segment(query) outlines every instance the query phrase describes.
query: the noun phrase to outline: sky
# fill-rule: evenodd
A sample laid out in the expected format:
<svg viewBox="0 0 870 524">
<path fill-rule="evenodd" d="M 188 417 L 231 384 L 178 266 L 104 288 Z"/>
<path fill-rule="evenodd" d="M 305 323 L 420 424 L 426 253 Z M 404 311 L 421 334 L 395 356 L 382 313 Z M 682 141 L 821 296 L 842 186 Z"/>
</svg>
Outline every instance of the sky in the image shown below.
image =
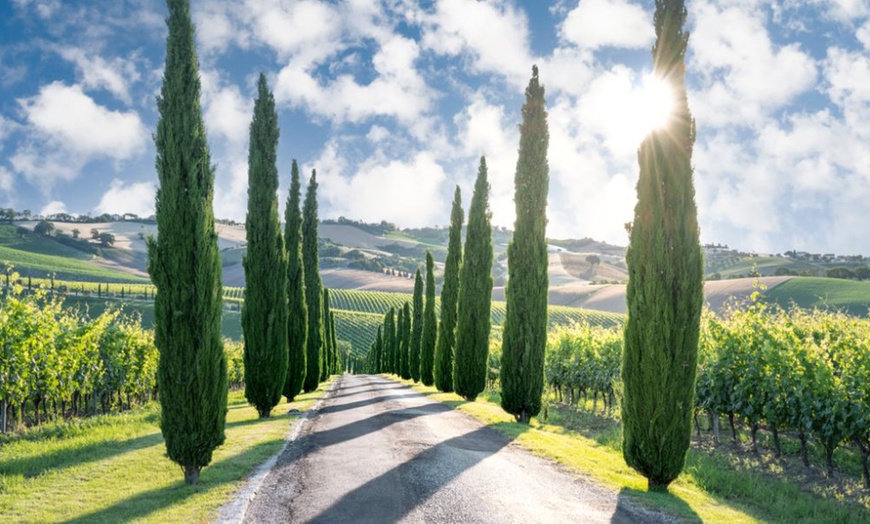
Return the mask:
<svg viewBox="0 0 870 524">
<path fill-rule="evenodd" d="M 535 63 L 545 86 L 550 137 L 549 164 L 548 237 L 592 238 L 626 246 L 625 223 L 632 221 L 638 172 L 637 147 L 655 121 L 656 82 L 650 80 L 654 1 L 642 0 L 191 0 L 201 74 L 203 112 L 216 173 L 215 215 L 243 222 L 246 211 L 248 133 L 259 72 L 265 73 L 277 103 L 281 133 L 278 154 L 283 209 L 294 157 L 306 177 L 318 170 L 320 217 L 392 222 L 401 227 L 446 226 L 454 189 L 459 184 L 467 210 L 481 154 L 488 160 L 493 223 L 511 228 L 514 218 L 513 188 L 524 90 Z M 870 255 L 870 0 L 691 0 L 687 3 L 690 38 L 687 59 L 687 96 L 698 129 L 692 162 L 702 241 L 766 253 L 794 250 Z M 154 134 L 165 53 L 165 3 L 158 0 L 1 0 L 0 15 L 0 206 L 46 214 L 153 213 L 156 184 Z"/>
</svg>

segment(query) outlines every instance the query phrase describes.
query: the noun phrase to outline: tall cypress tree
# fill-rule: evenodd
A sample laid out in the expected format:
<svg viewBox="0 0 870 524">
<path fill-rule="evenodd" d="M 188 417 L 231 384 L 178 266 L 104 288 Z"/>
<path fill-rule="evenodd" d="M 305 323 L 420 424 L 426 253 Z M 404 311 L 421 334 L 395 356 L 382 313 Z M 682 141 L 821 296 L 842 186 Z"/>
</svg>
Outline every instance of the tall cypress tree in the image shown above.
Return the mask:
<svg viewBox="0 0 870 524">
<path fill-rule="evenodd" d="M 423 327 L 421 337 L 420 360 L 420 370 L 421 382 L 428 387 L 434 384 L 434 358 L 438 327 L 435 309 L 435 298 L 436 294 L 434 272 L 434 261 L 431 251 L 427 250 L 426 259 L 426 297 L 423 315 Z"/>
<path fill-rule="evenodd" d="M 330 329 L 331 345 L 333 352 L 331 374 L 342 374 L 342 361 L 338 346 L 338 343 L 336 331 L 335 311 L 330 311 Z"/>
<path fill-rule="evenodd" d="M 383 343 L 382 330 L 383 326 L 378 326 L 376 337 L 374 343 L 374 353 L 372 359 L 372 366 L 369 372 L 377 374 L 383 372 L 382 364 L 383 358 Z"/>
<path fill-rule="evenodd" d="M 416 271 L 413 298 L 413 312 L 409 361 L 410 373 L 412 379 L 416 382 L 420 381 L 421 375 L 420 364 L 422 335 L 423 327 L 423 280 L 419 268 Z"/>
<path fill-rule="evenodd" d="M 502 407 L 520 422 L 526 423 L 540 411 L 543 386 L 543 368 L 547 332 L 548 258 L 545 236 L 546 222 L 546 207 L 549 183 L 547 153 L 549 138 L 543 86 L 539 83 L 538 70 L 534 65 L 532 77 L 525 93 L 526 100 L 522 110 L 523 121 L 520 127 L 520 146 L 515 178 L 515 194 L 516 218 L 513 237 L 508 248 L 508 282 L 506 292 L 506 315 L 504 327 L 500 378 Z"/>
<path fill-rule="evenodd" d="M 401 353 L 402 365 L 401 375 L 403 379 L 407 380 L 411 378 L 410 369 L 411 335 L 412 323 L 410 304 L 406 301 L 403 307 L 403 316 L 402 331 L 400 337 L 402 349 Z"/>
<path fill-rule="evenodd" d="M 384 363 L 384 373 L 395 373 L 394 362 L 395 345 L 396 339 L 396 317 L 395 308 L 391 307 L 385 316 L 384 325 L 383 347 Z"/>
<path fill-rule="evenodd" d="M 447 392 L 453 391 L 453 364 L 456 335 L 457 306 L 460 283 L 460 268 L 462 261 L 461 233 L 464 216 L 461 204 L 461 192 L 459 186 L 456 186 L 451 215 L 451 222 L 449 230 L 448 251 L 445 267 L 444 281 L 441 298 L 441 318 L 435 352 L 434 377 L 436 386 L 440 391 Z"/>
<path fill-rule="evenodd" d="M 454 368 L 454 380 L 455 390 L 460 396 L 473 401 L 486 385 L 488 351 L 491 322 L 490 316 L 493 284 L 492 273 L 493 256 L 491 218 L 488 202 L 489 188 L 485 158 L 481 157 L 475 188 L 470 207 L 463 262 L 460 279 L 461 283 L 458 304 L 458 314 Z"/>
<path fill-rule="evenodd" d="M 307 371 L 303 387 L 304 392 L 314 391 L 318 387 L 321 375 L 321 356 L 323 340 L 322 311 L 322 286 L 319 270 L 318 231 L 318 212 L 316 171 L 312 171 L 306 194 L 303 209 L 303 230 L 302 245 L 305 288 L 308 316 L 307 351 Z"/>
<path fill-rule="evenodd" d="M 285 242 L 287 253 L 287 285 L 286 290 L 288 302 L 287 340 L 288 344 L 289 365 L 283 393 L 288 401 L 292 401 L 302 390 L 307 370 L 306 348 L 308 325 L 308 315 L 305 294 L 305 288 L 302 255 L 302 217 L 300 209 L 301 191 L 300 177 L 296 160 L 294 158 L 291 169 L 291 184 L 285 210 Z"/>
<path fill-rule="evenodd" d="M 323 330 L 323 341 L 321 355 L 321 370 L 320 381 L 322 382 L 327 380 L 331 372 L 333 348 L 332 347 L 332 339 L 330 329 L 330 317 L 329 288 L 323 287 L 323 314 L 322 318 Z"/>
<path fill-rule="evenodd" d="M 403 378 L 406 373 L 405 364 L 404 353 L 406 349 L 404 337 L 405 325 L 405 315 L 404 308 L 400 307 L 398 310 L 397 329 L 397 359 L 398 367 L 396 373 Z"/>
<path fill-rule="evenodd" d="M 253 119 L 251 123 L 248 166 L 248 207 L 246 223 L 247 253 L 243 259 L 246 287 L 241 319 L 244 337 L 244 363 L 245 397 L 257 410 L 261 418 L 269 417 L 273 407 L 279 403 L 284 388 L 289 360 L 287 349 L 287 308 L 286 281 L 287 263 L 278 215 L 278 186 L 277 153 L 279 130 L 274 98 L 267 85 L 265 75 L 261 73 L 258 84 L 258 96 L 255 102 Z"/>
<path fill-rule="evenodd" d="M 626 462 L 647 478 L 650 490 L 664 490 L 681 473 L 690 439 L 701 308 L 703 301 L 703 263 L 700 249 L 691 160 L 695 131 L 686 96 L 684 59 L 689 35 L 682 30 L 686 17 L 684 2 L 676 0 L 657 0 L 654 20 L 657 39 L 652 51 L 654 64 L 653 73 L 673 90 L 674 111 L 665 127 L 652 132 L 642 143 L 638 155 L 640 171 L 637 187 L 638 198 L 626 258 L 629 275 L 627 290 L 628 320 L 626 325 L 622 375 L 624 385 L 623 412 L 623 451 Z"/>
<path fill-rule="evenodd" d="M 214 168 L 211 163 L 200 106 L 200 80 L 188 0 L 169 0 L 167 50 L 161 93 L 157 99 L 159 117 L 155 139 L 157 155 L 155 164 L 160 185 L 156 197 L 157 238 L 148 238 L 148 271 L 158 291 L 155 297 L 155 343 L 160 352 L 157 374 L 161 412 L 160 426 L 165 440 L 168 457 L 182 467 L 187 484 L 196 484 L 202 467 L 210 463 L 214 449 L 223 443 L 227 405 L 227 370 L 221 335 L 221 264 L 214 224 L 213 202 Z"/>
</svg>

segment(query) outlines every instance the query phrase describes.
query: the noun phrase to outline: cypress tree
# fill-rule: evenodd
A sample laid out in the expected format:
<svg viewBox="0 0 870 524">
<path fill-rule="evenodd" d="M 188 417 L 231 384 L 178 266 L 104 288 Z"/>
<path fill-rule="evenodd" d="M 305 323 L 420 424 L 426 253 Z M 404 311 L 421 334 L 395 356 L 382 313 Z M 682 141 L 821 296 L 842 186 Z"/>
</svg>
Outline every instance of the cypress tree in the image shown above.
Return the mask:
<svg viewBox="0 0 870 524">
<path fill-rule="evenodd" d="M 463 262 L 460 279 L 461 283 L 458 304 L 458 314 L 454 368 L 454 380 L 455 390 L 460 396 L 473 401 L 486 385 L 487 361 L 491 323 L 490 315 L 493 283 L 492 274 L 493 257 L 491 215 L 488 204 L 489 188 L 485 158 L 481 157 L 475 188 L 470 207 Z"/>
<path fill-rule="evenodd" d="M 419 381 L 421 377 L 420 364 L 423 323 L 423 280 L 419 268 L 416 269 L 415 282 L 413 297 L 413 312 L 409 361 L 410 374 L 415 383 Z"/>
<path fill-rule="evenodd" d="M 381 364 L 383 356 L 382 355 L 383 344 L 382 339 L 382 326 L 378 326 L 376 337 L 373 343 L 373 350 L 371 360 L 371 366 L 369 370 L 370 373 L 382 373 L 382 368 Z"/>
<path fill-rule="evenodd" d="M 459 186 L 456 186 L 451 215 L 451 222 L 449 230 L 448 251 L 445 267 L 444 283 L 441 298 L 441 318 L 435 352 L 434 377 L 436 386 L 440 391 L 447 392 L 453 391 L 453 363 L 456 338 L 457 303 L 460 284 L 461 248 L 461 233 L 464 216 L 461 204 L 461 192 Z"/>
<path fill-rule="evenodd" d="M 411 378 L 410 369 L 411 334 L 412 324 L 411 312 L 409 303 L 405 302 L 403 309 L 403 316 L 402 331 L 400 337 L 402 349 L 401 353 L 402 365 L 402 371 L 401 375 L 403 379 L 407 380 Z"/>
<path fill-rule="evenodd" d="M 522 110 L 523 121 L 520 127 L 520 144 L 515 179 L 515 194 L 516 216 L 514 234 L 508 249 L 508 282 L 506 292 L 506 315 L 504 327 L 500 378 L 502 407 L 520 422 L 526 423 L 540 411 L 543 386 L 543 368 L 547 332 L 548 258 L 545 236 L 548 187 L 548 170 L 547 153 L 549 138 L 543 86 L 539 83 L 538 70 L 534 65 L 532 77 L 525 93 L 526 100 Z"/>
<path fill-rule="evenodd" d="M 210 463 L 214 449 L 223 443 L 227 405 L 227 368 L 221 336 L 221 264 L 214 225 L 213 202 L 214 168 L 211 163 L 200 106 L 200 80 L 188 0 L 168 0 L 168 31 L 166 57 L 161 93 L 157 99 L 159 118 L 155 135 L 156 166 L 159 182 L 156 199 L 157 238 L 148 237 L 148 271 L 158 291 L 155 300 L 155 343 L 160 352 L 157 374 L 161 412 L 160 424 L 169 458 L 182 466 L 187 484 L 196 484 L 202 467 Z"/>
<path fill-rule="evenodd" d="M 322 316 L 322 286 L 319 270 L 318 231 L 318 215 L 316 170 L 312 172 L 306 193 L 303 209 L 302 239 L 303 269 L 308 317 L 307 352 L 307 370 L 305 380 L 303 384 L 303 391 L 308 392 L 315 391 L 320 382 L 321 372 L 323 335 Z"/>
<path fill-rule="evenodd" d="M 331 369 L 333 348 L 329 322 L 330 318 L 329 289 L 324 287 L 323 290 L 323 317 L 323 342 L 321 354 L 321 370 L 320 381 L 322 382 L 327 380 L 330 374 Z"/>
<path fill-rule="evenodd" d="M 331 374 L 342 374 L 342 361 L 338 346 L 336 327 L 335 314 L 332 310 L 330 313 L 330 325 L 331 345 L 333 352 Z"/>
<path fill-rule="evenodd" d="M 397 363 L 398 365 L 396 374 L 403 377 L 405 373 L 403 354 L 405 350 L 403 332 L 404 334 L 404 327 L 405 321 L 404 310 L 401 306 L 398 310 L 397 327 Z"/>
<path fill-rule="evenodd" d="M 253 119 L 251 123 L 248 166 L 248 207 L 246 223 L 247 253 L 243 259 L 246 287 L 241 317 L 244 339 L 244 363 L 245 397 L 257 410 L 261 418 L 268 417 L 280 400 L 284 387 L 289 359 L 287 351 L 287 332 L 286 259 L 278 215 L 278 172 L 276 162 L 279 135 L 278 120 L 273 96 L 267 85 L 265 75 L 261 73 L 258 84 L 258 96 L 255 102 Z"/>
<path fill-rule="evenodd" d="M 689 110 L 685 87 L 685 58 L 688 36 L 682 29 L 686 18 L 684 1 L 657 0 L 654 20 L 657 39 L 652 51 L 654 64 L 653 73 L 673 90 L 674 111 L 665 127 L 652 132 L 642 143 L 638 155 L 640 171 L 637 187 L 638 198 L 626 258 L 629 274 L 627 293 L 628 314 L 622 370 L 624 386 L 623 413 L 623 451 L 626 462 L 648 479 L 649 489 L 664 491 L 682 470 L 691 435 L 691 425 L 701 309 L 703 301 L 703 262 L 700 249 L 691 160 L 694 138 L 694 123 Z"/>
<path fill-rule="evenodd" d="M 288 303 L 287 340 L 288 344 L 289 366 L 283 394 L 291 402 L 302 390 L 307 370 L 306 346 L 308 325 L 308 315 L 305 294 L 302 254 L 302 216 L 300 211 L 301 189 L 300 178 L 297 163 L 294 158 L 291 170 L 291 184 L 285 210 L 285 241 L 288 258 L 286 288 Z"/>
<path fill-rule="evenodd" d="M 383 352 L 384 356 L 384 373 L 396 373 L 394 365 L 396 348 L 396 315 L 395 308 L 391 307 L 385 317 L 383 342 L 384 346 Z"/>
<path fill-rule="evenodd" d="M 420 360 L 420 370 L 421 382 L 428 387 L 434 384 L 434 358 L 438 326 L 435 308 L 435 294 L 434 261 L 431 251 L 427 250 L 426 261 L 426 297 L 423 315 L 423 325 L 421 337 Z"/>
</svg>

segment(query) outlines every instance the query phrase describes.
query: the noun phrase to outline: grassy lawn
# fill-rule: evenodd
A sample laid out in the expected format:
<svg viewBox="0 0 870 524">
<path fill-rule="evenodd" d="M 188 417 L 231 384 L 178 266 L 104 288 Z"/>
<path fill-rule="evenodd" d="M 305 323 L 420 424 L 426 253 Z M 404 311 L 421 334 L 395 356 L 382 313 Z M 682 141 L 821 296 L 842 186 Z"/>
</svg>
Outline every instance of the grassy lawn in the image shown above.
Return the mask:
<svg viewBox="0 0 870 524">
<path fill-rule="evenodd" d="M 182 469 L 165 457 L 165 447 L 158 425 L 160 407 L 154 404 L 126 413 L 46 426 L 0 441 L 0 522 L 205 522 L 215 517 L 219 508 L 228 502 L 250 472 L 280 449 L 292 423 L 297 417 L 287 414 L 292 409 L 303 411 L 324 395 L 328 384 L 323 384 L 317 391 L 299 396 L 296 402 L 279 404 L 269 419 L 259 420 L 255 409 L 247 405 L 241 392 L 230 393 L 225 444 L 216 450 L 211 465 L 203 469 L 199 484 L 192 486 L 184 485 Z"/>
<path fill-rule="evenodd" d="M 505 434 L 535 454 L 556 461 L 604 486 L 613 490 L 636 506 L 664 509 L 684 522 L 744 523 L 761 522 L 815 523 L 819 522 L 870 523 L 870 506 L 862 507 L 859 503 L 837 500 L 840 496 L 825 498 L 804 490 L 791 478 L 779 478 L 740 460 L 729 459 L 727 455 L 693 449 L 689 451 L 685 471 L 672 485 L 668 494 L 646 492 L 646 480 L 626 465 L 621 454 L 621 437 L 618 423 L 605 417 L 599 417 L 572 410 L 548 409 L 548 424 L 534 417 L 530 428 L 518 423 L 501 409 L 497 395 L 484 394 L 474 402 L 469 402 L 454 394 L 439 393 L 435 388 L 402 381 L 422 393 L 462 411 Z M 866 497 L 865 506 L 870 504 L 870 497 Z"/>
<path fill-rule="evenodd" d="M 766 300 L 787 307 L 793 302 L 801 308 L 839 309 L 856 316 L 867 316 L 870 309 L 870 282 L 863 282 L 840 279 L 816 277 L 795 277 L 767 291 L 764 296 Z"/>
</svg>

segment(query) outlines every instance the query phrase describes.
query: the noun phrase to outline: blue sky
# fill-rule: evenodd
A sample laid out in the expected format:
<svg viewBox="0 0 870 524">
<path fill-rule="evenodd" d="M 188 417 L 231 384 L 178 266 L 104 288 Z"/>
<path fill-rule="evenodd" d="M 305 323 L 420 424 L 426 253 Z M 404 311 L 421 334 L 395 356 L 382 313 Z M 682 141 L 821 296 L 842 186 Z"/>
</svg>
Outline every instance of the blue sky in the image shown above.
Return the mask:
<svg viewBox="0 0 870 524">
<path fill-rule="evenodd" d="M 522 93 L 535 63 L 547 89 L 550 135 L 549 236 L 590 237 L 624 245 L 636 197 L 637 147 L 646 127 L 653 2 L 645 0 L 192 0 L 203 85 L 203 107 L 216 174 L 216 216 L 243 220 L 246 206 L 247 137 L 257 74 L 265 72 L 276 95 L 281 128 L 279 155 L 283 206 L 292 158 L 297 158 L 306 174 L 318 169 L 321 216 L 393 222 L 402 227 L 447 224 L 453 187 L 459 183 L 467 206 L 480 154 L 487 155 L 494 223 L 510 227 L 513 221 L 513 184 Z M 867 220 L 870 209 L 870 0 L 699 0 L 688 2 L 690 39 L 687 65 L 690 106 L 698 125 L 693 161 L 702 240 L 766 252 L 796 250 L 870 254 Z M 6 0 L 0 8 L 0 205 L 41 212 L 151 214 L 156 180 L 152 134 L 156 124 L 155 97 L 160 88 L 165 38 L 165 5 L 159 0 Z"/>
</svg>

